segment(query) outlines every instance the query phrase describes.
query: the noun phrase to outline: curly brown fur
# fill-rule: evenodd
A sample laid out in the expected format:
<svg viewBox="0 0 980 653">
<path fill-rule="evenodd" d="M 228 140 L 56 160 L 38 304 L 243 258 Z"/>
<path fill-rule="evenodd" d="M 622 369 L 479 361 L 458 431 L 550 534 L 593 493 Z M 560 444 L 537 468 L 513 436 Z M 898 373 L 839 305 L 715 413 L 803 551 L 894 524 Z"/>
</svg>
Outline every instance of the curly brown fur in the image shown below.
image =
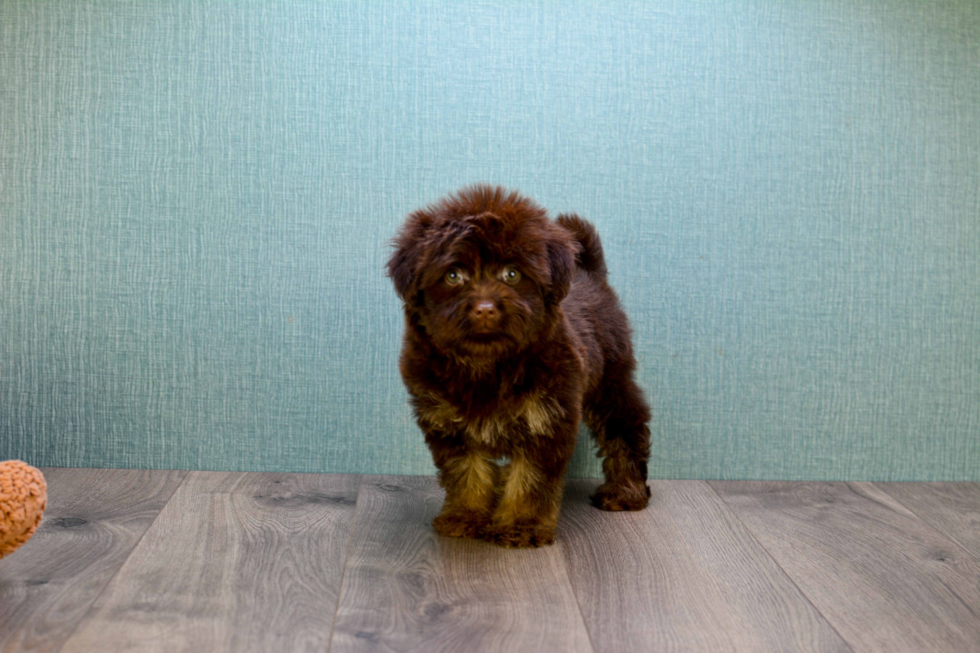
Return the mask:
<svg viewBox="0 0 980 653">
<path fill-rule="evenodd" d="M 635 364 L 627 319 L 606 279 L 606 269 L 599 237 L 592 225 L 575 215 L 560 215 L 555 222 L 532 200 L 500 187 L 472 186 L 409 215 L 396 238 L 387 270 L 405 306 L 406 328 L 399 366 L 419 425 L 431 450 L 446 497 L 442 511 L 433 522 L 435 529 L 445 536 L 482 538 L 508 547 L 540 546 L 554 541 L 566 469 L 574 449 L 580 419 L 593 431 L 603 460 L 605 480 L 591 500 L 604 510 L 641 510 L 648 502 L 649 410 L 633 378 Z"/>
</svg>

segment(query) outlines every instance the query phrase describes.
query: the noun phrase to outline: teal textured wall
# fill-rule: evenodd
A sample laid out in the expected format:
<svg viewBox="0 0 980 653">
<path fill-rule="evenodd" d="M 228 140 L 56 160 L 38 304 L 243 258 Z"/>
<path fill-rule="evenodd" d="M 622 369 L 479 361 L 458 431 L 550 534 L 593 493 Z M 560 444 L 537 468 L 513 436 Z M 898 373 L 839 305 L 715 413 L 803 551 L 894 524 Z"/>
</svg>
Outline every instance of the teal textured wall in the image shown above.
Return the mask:
<svg viewBox="0 0 980 653">
<path fill-rule="evenodd" d="M 408 473 L 432 473 L 431 461 L 410 416 L 395 365 L 402 323 L 397 299 L 383 273 L 388 241 L 405 213 L 467 182 L 488 181 L 521 189 L 554 211 L 577 211 L 599 225 L 613 277 L 633 322 L 642 383 L 655 411 L 651 473 L 662 478 L 980 479 L 980 4 L 973 2 L 771 1 L 542 3 L 383 2 L 0 1 L 0 458 L 18 457 L 40 465 Z M 571 473 L 592 476 L 599 468 L 581 447 Z"/>
</svg>

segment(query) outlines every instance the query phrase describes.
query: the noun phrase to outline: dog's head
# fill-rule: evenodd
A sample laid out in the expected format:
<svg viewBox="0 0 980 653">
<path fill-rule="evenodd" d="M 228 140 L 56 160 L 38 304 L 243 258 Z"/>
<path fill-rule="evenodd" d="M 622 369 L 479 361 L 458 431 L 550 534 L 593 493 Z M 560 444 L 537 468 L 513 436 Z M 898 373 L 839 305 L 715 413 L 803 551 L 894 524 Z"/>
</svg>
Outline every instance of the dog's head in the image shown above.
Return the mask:
<svg viewBox="0 0 980 653">
<path fill-rule="evenodd" d="M 555 320 L 556 310 L 569 288 L 579 244 L 567 231 L 550 220 L 543 208 L 515 192 L 509 193 L 500 188 L 481 185 L 468 188 L 409 215 L 394 242 L 396 250 L 388 263 L 388 271 L 400 296 L 404 300 L 409 321 L 439 350 L 458 359 L 494 359 L 522 351 L 546 333 Z"/>
</svg>

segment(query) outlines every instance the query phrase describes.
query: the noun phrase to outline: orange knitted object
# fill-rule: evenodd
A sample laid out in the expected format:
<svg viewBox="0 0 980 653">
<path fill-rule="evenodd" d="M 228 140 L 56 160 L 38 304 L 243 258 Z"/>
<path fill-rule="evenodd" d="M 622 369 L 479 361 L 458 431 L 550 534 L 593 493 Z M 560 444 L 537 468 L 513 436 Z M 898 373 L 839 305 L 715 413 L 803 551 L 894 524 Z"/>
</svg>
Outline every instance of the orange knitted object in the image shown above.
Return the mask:
<svg viewBox="0 0 980 653">
<path fill-rule="evenodd" d="M 0 462 L 0 559 L 9 554 L 26 542 L 34 533 L 41 520 L 46 504 L 46 483 L 41 471 L 19 460 Z"/>
</svg>

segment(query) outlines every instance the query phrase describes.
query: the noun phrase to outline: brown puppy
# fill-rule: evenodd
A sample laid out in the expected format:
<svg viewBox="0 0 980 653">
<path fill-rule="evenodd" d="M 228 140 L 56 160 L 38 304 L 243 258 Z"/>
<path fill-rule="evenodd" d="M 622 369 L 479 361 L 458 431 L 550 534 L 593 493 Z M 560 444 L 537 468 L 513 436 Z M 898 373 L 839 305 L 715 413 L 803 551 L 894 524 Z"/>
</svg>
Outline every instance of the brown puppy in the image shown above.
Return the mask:
<svg viewBox="0 0 980 653">
<path fill-rule="evenodd" d="M 409 215 L 394 243 L 396 250 L 388 263 L 388 272 L 405 305 L 406 324 L 400 368 L 418 422 L 435 461 L 447 499 L 432 525 L 445 536 L 481 538 L 510 547 L 540 546 L 554 541 L 563 487 L 563 475 L 574 450 L 580 419 L 594 432 L 603 461 L 605 480 L 591 500 L 604 510 L 641 510 L 648 503 L 649 409 L 633 379 L 634 361 L 627 318 L 608 282 L 600 239 L 591 224 L 574 215 L 561 215 L 552 222 L 542 207 L 517 193 L 482 185 L 469 188 Z"/>
</svg>

